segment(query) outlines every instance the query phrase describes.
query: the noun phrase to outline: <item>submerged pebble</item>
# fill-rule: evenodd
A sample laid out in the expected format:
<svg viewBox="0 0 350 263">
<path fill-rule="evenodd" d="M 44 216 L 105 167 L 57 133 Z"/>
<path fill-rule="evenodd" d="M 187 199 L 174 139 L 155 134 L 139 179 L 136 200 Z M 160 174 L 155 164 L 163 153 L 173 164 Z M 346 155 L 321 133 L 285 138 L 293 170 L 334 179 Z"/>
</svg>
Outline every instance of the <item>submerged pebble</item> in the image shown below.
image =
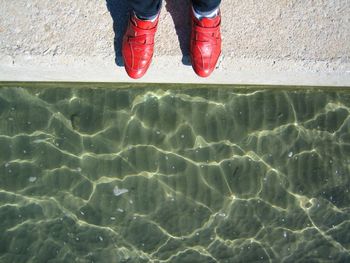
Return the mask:
<svg viewBox="0 0 350 263">
<path fill-rule="evenodd" d="M 113 189 L 113 192 L 115 196 L 119 196 L 123 194 L 128 192 L 130 190 L 123 188 L 118 188 L 118 186 L 114 186 L 116 187 Z"/>
<path fill-rule="evenodd" d="M 33 176 L 31 178 L 30 176 L 28 180 L 30 181 L 28 182 L 35 182 L 37 179 L 37 177 Z"/>
</svg>

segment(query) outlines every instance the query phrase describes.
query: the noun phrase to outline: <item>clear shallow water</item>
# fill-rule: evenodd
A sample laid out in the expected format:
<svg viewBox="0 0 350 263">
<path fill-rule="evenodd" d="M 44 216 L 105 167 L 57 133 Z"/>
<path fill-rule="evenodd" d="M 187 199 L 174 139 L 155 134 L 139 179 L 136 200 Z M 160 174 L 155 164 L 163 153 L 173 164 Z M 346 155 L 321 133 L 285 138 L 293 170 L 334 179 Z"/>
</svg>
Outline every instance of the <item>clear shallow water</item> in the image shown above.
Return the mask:
<svg viewBox="0 0 350 263">
<path fill-rule="evenodd" d="M 202 89 L 162 89 L 158 87 L 121 89 L 103 88 L 56 88 L 50 83 L 51 88 L 39 87 L 27 88 L 3 86 L 0 90 L 0 262 L 350 262 L 350 234 L 350 92 L 310 90 L 265 90 L 218 88 Z"/>
</svg>

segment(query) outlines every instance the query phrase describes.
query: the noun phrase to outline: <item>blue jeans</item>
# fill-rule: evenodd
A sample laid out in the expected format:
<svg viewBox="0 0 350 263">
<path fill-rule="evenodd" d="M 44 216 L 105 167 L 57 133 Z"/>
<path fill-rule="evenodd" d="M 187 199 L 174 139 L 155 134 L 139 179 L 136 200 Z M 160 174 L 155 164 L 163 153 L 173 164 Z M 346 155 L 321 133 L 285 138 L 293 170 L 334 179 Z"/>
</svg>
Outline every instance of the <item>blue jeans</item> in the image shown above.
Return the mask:
<svg viewBox="0 0 350 263">
<path fill-rule="evenodd" d="M 129 0 L 129 1 L 134 12 L 140 17 L 145 17 L 145 18 L 154 16 L 158 13 L 161 6 L 162 0 Z M 221 1 L 222 0 L 192 0 L 192 4 L 195 10 L 199 11 L 200 12 L 207 12 L 213 10 L 219 6 Z"/>
</svg>

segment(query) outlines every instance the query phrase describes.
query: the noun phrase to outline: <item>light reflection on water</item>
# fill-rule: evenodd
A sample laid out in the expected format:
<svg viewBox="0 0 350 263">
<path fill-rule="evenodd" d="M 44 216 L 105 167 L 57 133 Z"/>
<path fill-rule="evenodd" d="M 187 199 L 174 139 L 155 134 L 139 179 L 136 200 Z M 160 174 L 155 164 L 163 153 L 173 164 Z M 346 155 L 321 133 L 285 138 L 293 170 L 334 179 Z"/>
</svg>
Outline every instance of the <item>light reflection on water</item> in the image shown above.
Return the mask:
<svg viewBox="0 0 350 263">
<path fill-rule="evenodd" d="M 0 262 L 263 262 L 350 262 L 350 192 L 350 118 L 350 92 L 340 91 L 218 88 L 166 89 L 160 87 L 138 88 L 54 88 L 52 83 L 50 88 L 40 87 L 24 88 L 2 86 L 0 94 Z"/>
</svg>

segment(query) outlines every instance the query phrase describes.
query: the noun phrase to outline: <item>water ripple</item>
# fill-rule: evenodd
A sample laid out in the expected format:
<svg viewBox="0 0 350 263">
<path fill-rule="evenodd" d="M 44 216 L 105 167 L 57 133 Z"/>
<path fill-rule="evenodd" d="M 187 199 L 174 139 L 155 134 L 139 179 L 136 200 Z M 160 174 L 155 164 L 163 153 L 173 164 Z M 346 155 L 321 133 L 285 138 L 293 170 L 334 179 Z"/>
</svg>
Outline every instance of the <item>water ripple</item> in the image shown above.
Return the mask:
<svg viewBox="0 0 350 263">
<path fill-rule="evenodd" d="M 350 93 L 342 91 L 278 90 L 219 88 L 172 89 L 152 88 L 95 89 L 83 88 L 7 87 L 0 88 L 0 244 L 0 262 L 7 262 L 176 262 L 350 262 L 350 134 Z"/>
</svg>

